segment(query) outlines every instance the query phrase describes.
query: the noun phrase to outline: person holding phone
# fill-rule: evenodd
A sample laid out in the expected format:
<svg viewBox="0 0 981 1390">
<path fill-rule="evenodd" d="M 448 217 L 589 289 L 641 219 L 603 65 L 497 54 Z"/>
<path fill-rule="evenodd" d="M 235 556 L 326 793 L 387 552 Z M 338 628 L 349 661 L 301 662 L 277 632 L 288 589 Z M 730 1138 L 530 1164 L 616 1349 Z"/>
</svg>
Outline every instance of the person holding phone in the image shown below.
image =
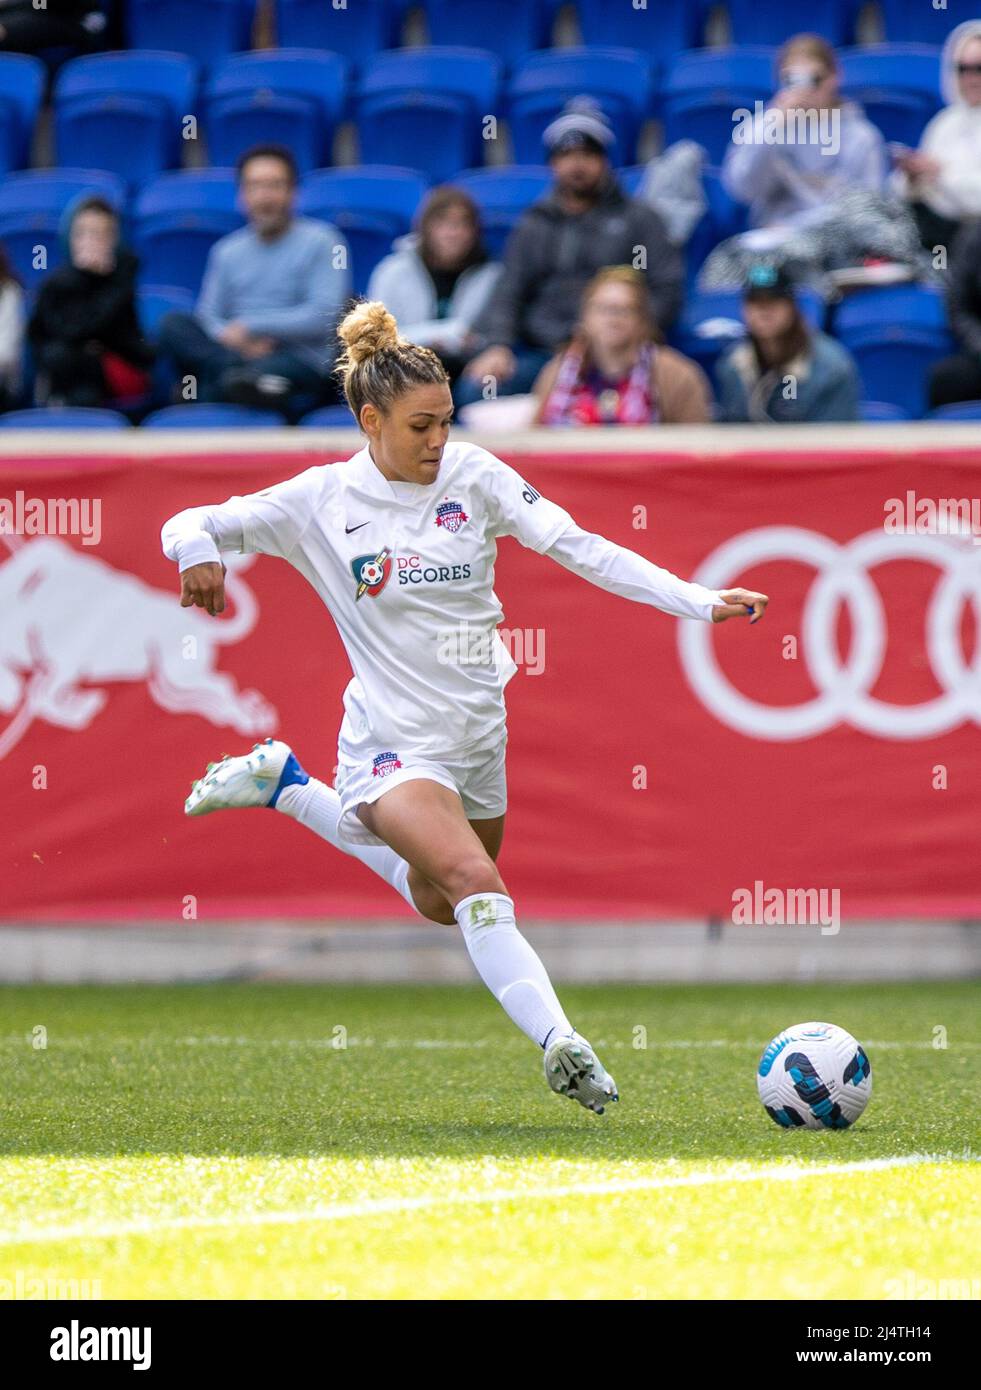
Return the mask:
<svg viewBox="0 0 981 1390">
<path fill-rule="evenodd" d="M 787 139 L 780 144 L 764 138 L 763 122 L 767 119 L 767 111 L 758 116 L 750 139 L 730 144 L 723 163 L 722 182 L 732 198 L 749 205 L 751 227 L 796 229 L 825 217 L 829 200 L 855 187 L 880 192 L 886 177 L 886 158 L 883 137 L 857 104 L 841 98 L 839 69 L 833 47 L 817 35 L 801 34 L 786 41 L 778 56 L 779 88 L 767 106 L 785 113 L 798 109 L 816 113 L 812 118 L 786 122 Z"/>
</svg>

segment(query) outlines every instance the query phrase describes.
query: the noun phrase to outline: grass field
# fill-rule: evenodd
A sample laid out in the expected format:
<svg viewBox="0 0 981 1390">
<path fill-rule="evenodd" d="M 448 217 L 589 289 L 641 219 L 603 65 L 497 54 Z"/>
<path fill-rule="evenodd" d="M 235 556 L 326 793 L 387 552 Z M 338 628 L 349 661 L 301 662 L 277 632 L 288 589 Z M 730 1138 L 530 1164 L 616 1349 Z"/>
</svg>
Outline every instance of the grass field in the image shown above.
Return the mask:
<svg viewBox="0 0 981 1390">
<path fill-rule="evenodd" d="M 0 1135 L 0 1292 L 32 1280 L 73 1281 L 105 1298 L 660 1298 L 901 1298 L 981 1296 L 978 986 L 970 983 L 878 986 L 569 987 L 560 991 L 572 1020 L 596 1046 L 618 1082 L 622 1101 L 599 1118 L 547 1090 L 539 1050 L 518 1032 L 483 988 L 339 987 L 226 983 L 178 987 L 1 987 L 2 1131 Z M 840 1023 L 864 1043 L 873 1068 L 873 1098 L 858 1125 L 846 1131 L 782 1131 L 767 1117 L 756 1096 L 755 1067 L 763 1047 L 782 1027 L 814 1017 Z"/>
</svg>

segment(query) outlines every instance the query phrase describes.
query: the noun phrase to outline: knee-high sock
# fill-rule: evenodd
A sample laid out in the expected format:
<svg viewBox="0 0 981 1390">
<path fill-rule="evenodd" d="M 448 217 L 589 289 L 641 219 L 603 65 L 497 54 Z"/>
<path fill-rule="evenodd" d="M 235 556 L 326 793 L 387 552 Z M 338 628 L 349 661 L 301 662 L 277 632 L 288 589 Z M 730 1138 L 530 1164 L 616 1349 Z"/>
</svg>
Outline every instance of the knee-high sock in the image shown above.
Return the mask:
<svg viewBox="0 0 981 1390">
<path fill-rule="evenodd" d="M 304 784 L 289 784 L 283 788 L 276 802 L 276 808 L 302 824 L 343 852 L 354 856 L 383 878 L 418 912 L 408 884 L 409 863 L 388 846 L 355 845 L 340 839 L 337 833 L 337 827 L 340 816 L 340 798 L 337 791 L 311 776 Z"/>
<path fill-rule="evenodd" d="M 559 1002 L 540 958 L 516 927 L 513 899 L 501 893 L 482 893 L 468 896 L 455 905 L 454 914 L 463 934 L 470 955 L 479 975 L 517 1026 L 544 1049 L 554 1035 L 571 1035 L 574 1031 Z"/>
</svg>

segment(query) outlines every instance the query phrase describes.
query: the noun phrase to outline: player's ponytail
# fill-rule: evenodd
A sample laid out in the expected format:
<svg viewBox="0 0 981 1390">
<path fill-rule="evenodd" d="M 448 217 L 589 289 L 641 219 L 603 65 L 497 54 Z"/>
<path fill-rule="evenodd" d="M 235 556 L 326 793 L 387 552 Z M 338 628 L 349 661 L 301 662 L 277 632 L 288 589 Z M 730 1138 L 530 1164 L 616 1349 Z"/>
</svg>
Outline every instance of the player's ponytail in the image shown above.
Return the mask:
<svg viewBox="0 0 981 1390">
<path fill-rule="evenodd" d="M 448 375 L 439 357 L 430 349 L 413 344 L 400 336 L 395 318 L 381 301 L 361 301 L 352 308 L 340 323 L 337 331 L 344 348 L 336 367 L 349 407 L 360 424 L 360 409 L 365 404 L 372 404 L 383 413 L 406 391 L 419 384 L 438 384 L 448 382 Z"/>
</svg>

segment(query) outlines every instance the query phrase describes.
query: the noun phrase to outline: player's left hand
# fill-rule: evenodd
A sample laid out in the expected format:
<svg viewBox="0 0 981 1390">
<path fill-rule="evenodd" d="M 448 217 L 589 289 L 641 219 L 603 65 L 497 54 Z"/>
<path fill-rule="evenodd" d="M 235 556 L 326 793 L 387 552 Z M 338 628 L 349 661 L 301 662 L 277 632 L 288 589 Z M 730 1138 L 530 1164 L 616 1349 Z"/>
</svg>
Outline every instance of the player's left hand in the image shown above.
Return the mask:
<svg viewBox="0 0 981 1390">
<path fill-rule="evenodd" d="M 714 606 L 712 612 L 712 621 L 718 623 L 734 617 L 751 615 L 750 624 L 756 623 L 764 614 L 769 600 L 767 595 L 742 588 L 735 588 L 718 592 L 725 601 L 725 606 Z"/>
</svg>

